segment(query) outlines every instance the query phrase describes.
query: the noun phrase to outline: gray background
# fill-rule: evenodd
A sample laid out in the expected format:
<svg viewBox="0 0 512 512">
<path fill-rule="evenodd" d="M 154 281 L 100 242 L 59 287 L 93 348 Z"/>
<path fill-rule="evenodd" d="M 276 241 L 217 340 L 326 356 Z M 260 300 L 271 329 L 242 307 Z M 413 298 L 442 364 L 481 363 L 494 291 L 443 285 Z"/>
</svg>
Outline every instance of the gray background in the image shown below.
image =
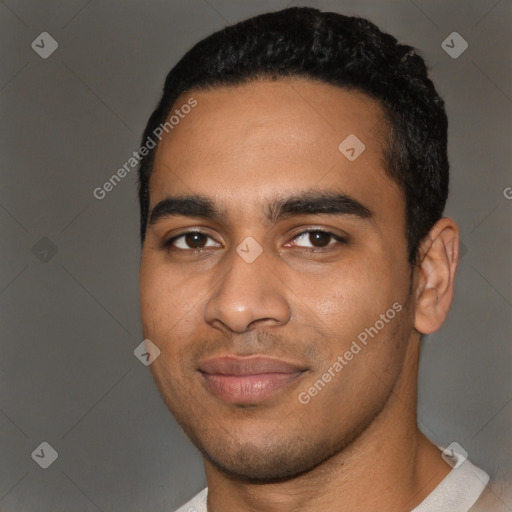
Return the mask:
<svg viewBox="0 0 512 512">
<path fill-rule="evenodd" d="M 141 340 L 137 280 L 139 249 L 135 171 L 131 173 L 102 200 L 94 199 L 92 189 L 102 185 L 138 148 L 143 127 L 158 98 L 167 71 L 193 43 L 216 29 L 251 15 L 296 4 L 288 1 L 139 1 L 87 0 L 49 1 L 8 0 L 0 3 L 0 80 L 1 136 L 0 228 L 1 243 L 0 288 L 1 336 L 0 381 L 0 511 L 171 511 L 205 485 L 201 458 L 183 435 L 160 398 L 148 370 L 132 353 Z M 503 192 L 512 185 L 511 160 L 512 110 L 511 39 L 512 4 L 510 0 L 450 1 L 371 1 L 301 2 L 301 4 L 367 17 L 402 41 L 419 48 L 432 69 L 432 77 L 447 106 L 450 124 L 451 195 L 446 213 L 459 221 L 464 249 L 451 315 L 441 331 L 425 339 L 420 375 L 419 419 L 422 430 L 438 444 L 460 443 L 473 461 L 496 478 L 495 492 L 502 492 L 503 510 L 512 510 L 510 487 L 512 479 L 512 368 L 511 325 L 512 202 Z M 461 34 L 470 46 L 457 60 L 450 57 L 440 45 L 453 30 Z M 40 468 L 30 455 L 45 440 L 58 452 L 58 459 L 47 469 Z M 44 60 L 30 46 L 43 31 L 58 41 L 58 49 Z"/>
</svg>

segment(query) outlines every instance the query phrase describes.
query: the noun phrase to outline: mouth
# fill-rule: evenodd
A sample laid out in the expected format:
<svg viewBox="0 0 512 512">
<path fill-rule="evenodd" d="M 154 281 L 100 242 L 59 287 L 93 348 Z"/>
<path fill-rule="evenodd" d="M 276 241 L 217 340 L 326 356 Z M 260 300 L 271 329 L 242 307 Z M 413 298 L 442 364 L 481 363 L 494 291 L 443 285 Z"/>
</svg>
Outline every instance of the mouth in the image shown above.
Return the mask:
<svg viewBox="0 0 512 512">
<path fill-rule="evenodd" d="M 222 357 L 205 361 L 199 365 L 198 370 L 208 391 L 221 400 L 229 403 L 240 404 L 253 404 L 264 400 L 294 383 L 298 378 L 306 372 L 307 368 L 280 360 L 264 357 L 239 358 L 235 357 Z"/>
</svg>

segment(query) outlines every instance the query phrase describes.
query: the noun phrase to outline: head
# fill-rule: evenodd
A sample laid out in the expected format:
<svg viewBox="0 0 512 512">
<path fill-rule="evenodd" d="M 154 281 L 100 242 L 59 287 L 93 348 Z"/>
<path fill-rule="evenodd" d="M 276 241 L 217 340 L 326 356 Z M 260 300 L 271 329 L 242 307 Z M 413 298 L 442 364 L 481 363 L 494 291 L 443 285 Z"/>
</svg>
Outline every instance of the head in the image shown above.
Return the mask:
<svg viewBox="0 0 512 512">
<path fill-rule="evenodd" d="M 228 474 L 255 481 L 277 480 L 306 472 L 350 444 L 376 420 L 401 385 L 415 381 L 414 350 L 421 334 L 435 331 L 443 322 L 451 302 L 458 243 L 456 225 L 442 217 L 448 190 L 447 123 L 443 102 L 436 92 L 421 56 L 366 20 L 307 8 L 293 8 L 256 17 L 224 29 L 196 44 L 168 74 L 160 102 L 148 121 L 142 141 L 160 139 L 143 157 L 139 168 L 142 254 L 141 269 L 141 304 L 144 335 L 159 347 L 162 355 L 150 366 L 162 396 L 180 424 L 209 462 Z M 246 358 L 262 355 L 283 360 L 295 367 L 298 373 L 283 389 L 258 401 L 228 400 L 211 393 L 211 382 L 205 384 L 205 369 L 212 358 L 225 355 Z"/>
</svg>

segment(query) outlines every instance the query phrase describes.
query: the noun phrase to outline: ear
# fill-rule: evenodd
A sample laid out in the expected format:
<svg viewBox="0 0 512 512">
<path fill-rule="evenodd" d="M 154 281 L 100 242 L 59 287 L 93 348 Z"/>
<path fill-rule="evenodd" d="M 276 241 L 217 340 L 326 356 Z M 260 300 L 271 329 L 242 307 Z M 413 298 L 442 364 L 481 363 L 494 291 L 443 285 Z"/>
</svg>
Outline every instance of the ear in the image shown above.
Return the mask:
<svg viewBox="0 0 512 512">
<path fill-rule="evenodd" d="M 419 252 L 418 276 L 416 290 L 415 322 L 413 327 L 422 334 L 430 334 L 439 329 L 446 319 L 453 297 L 455 276 L 459 258 L 459 232 L 457 224 L 451 218 L 443 217 L 432 228 L 421 244 Z"/>
</svg>

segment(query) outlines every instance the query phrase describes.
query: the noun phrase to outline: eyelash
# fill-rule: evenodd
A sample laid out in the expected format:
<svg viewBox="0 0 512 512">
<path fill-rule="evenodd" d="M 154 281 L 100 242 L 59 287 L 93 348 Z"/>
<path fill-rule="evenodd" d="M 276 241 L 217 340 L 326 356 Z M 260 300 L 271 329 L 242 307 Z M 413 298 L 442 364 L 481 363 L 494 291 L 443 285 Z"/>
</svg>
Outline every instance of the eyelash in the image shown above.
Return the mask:
<svg viewBox="0 0 512 512">
<path fill-rule="evenodd" d="M 193 230 L 182 233 L 164 241 L 162 245 L 163 248 L 171 252 L 194 252 L 199 254 L 211 251 L 212 248 L 184 249 L 173 247 L 173 243 L 177 240 L 190 234 L 199 234 L 204 235 L 209 238 L 213 238 L 208 233 L 198 230 Z M 304 230 L 295 235 L 292 240 L 299 238 L 304 235 L 318 232 L 329 235 L 341 245 L 344 245 L 348 243 L 347 239 L 330 231 L 319 228 Z M 315 248 L 301 247 L 302 251 L 313 253 L 322 253 L 330 250 L 329 248 L 336 244 L 329 243 L 327 246 Z"/>
</svg>

